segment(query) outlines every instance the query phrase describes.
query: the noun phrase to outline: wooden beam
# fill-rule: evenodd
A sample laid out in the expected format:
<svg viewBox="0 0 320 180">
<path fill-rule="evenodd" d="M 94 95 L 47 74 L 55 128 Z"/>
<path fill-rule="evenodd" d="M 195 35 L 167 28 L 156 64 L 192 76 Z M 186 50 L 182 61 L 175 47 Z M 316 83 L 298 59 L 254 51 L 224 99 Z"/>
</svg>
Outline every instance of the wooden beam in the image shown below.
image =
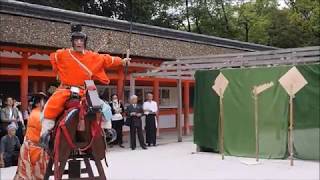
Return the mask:
<svg viewBox="0 0 320 180">
<path fill-rule="evenodd" d="M 204 59 L 209 59 L 222 57 L 221 58 L 239 57 L 246 56 L 255 56 L 273 54 L 289 54 L 293 52 L 300 53 L 298 52 L 308 51 L 312 51 L 316 50 L 316 51 L 320 49 L 320 46 L 312 46 L 310 47 L 296 48 L 282 49 L 266 51 L 247 52 L 238 53 L 220 54 L 216 55 L 198 56 L 193 56 L 183 57 L 177 58 L 183 62 L 186 60 L 192 60 L 197 59 L 200 57 L 202 57 Z M 171 64 L 172 61 L 166 61 L 166 64 Z"/>
<path fill-rule="evenodd" d="M 131 62 L 129 65 L 129 67 L 135 67 L 144 68 L 153 69 L 158 67 L 151 64 L 141 63 Z"/>
<path fill-rule="evenodd" d="M 135 80 L 138 81 L 148 81 L 153 82 L 151 81 L 158 80 L 160 82 L 176 83 L 176 79 L 178 78 L 169 78 L 157 76 L 155 77 L 136 77 Z M 188 79 L 189 81 L 193 81 L 193 79 Z"/>
<path fill-rule="evenodd" d="M 19 69 L 14 69 L 4 68 L 0 68 L 0 75 L 3 76 L 20 76 L 21 74 L 21 70 Z"/>
<path fill-rule="evenodd" d="M 132 74 L 134 78 L 135 77 L 148 77 L 159 76 L 164 77 L 169 76 L 173 76 L 177 75 L 177 72 L 175 71 L 171 71 L 173 72 L 154 72 L 138 73 L 134 73 Z M 181 73 L 184 75 L 190 75 L 190 76 L 194 74 L 194 71 L 182 71 Z M 181 70 L 180 67 L 179 69 Z"/>
<path fill-rule="evenodd" d="M 0 48 L 0 50 L 11 51 L 25 53 L 32 53 L 45 54 L 49 55 L 51 53 L 55 51 L 53 50 L 45 50 L 33 48 L 24 48 L 13 46 L 5 46 L 1 45 Z"/>
<path fill-rule="evenodd" d="M 168 69 L 162 68 L 158 68 L 163 71 L 166 70 L 170 70 L 172 71 L 166 72 L 160 72 L 162 71 L 156 72 L 138 73 L 132 74 L 136 77 L 143 76 L 150 76 L 148 77 L 157 76 L 163 76 L 161 77 L 170 76 L 175 76 L 178 72 L 173 70 L 185 70 L 180 73 L 183 75 L 194 75 L 195 71 L 197 70 L 216 69 L 232 67 L 238 67 L 242 66 L 243 67 L 267 65 L 295 64 L 302 63 L 316 62 L 320 62 L 319 57 L 320 56 L 317 57 L 306 57 L 302 59 L 296 59 L 291 57 L 291 59 L 280 60 L 278 59 L 267 59 L 262 61 L 256 60 L 247 62 L 239 61 L 233 61 L 222 63 L 200 64 L 192 65 L 188 66 L 170 67 L 166 68 Z"/>
<path fill-rule="evenodd" d="M 318 57 L 320 54 L 320 50 L 313 50 L 315 51 L 299 52 L 294 52 L 287 54 L 276 54 L 262 55 L 256 56 L 244 55 L 240 56 L 220 57 L 213 57 L 209 59 L 204 58 L 201 56 L 198 57 L 190 60 L 183 60 L 179 61 L 179 63 L 185 65 L 202 64 L 206 63 L 210 64 L 227 62 L 236 61 L 242 61 L 247 62 L 254 61 L 258 61 L 258 60 L 262 61 L 270 59 L 284 60 L 297 59 L 303 59 L 309 57 Z M 161 68 L 169 70 L 174 67 L 177 63 L 178 65 L 177 61 L 172 61 L 174 62 L 165 62 L 159 66 Z"/>
<path fill-rule="evenodd" d="M 29 70 L 28 75 L 28 76 L 39 77 L 51 77 L 55 78 L 56 76 L 56 74 L 52 71 L 43 71 L 33 70 Z"/>
</svg>

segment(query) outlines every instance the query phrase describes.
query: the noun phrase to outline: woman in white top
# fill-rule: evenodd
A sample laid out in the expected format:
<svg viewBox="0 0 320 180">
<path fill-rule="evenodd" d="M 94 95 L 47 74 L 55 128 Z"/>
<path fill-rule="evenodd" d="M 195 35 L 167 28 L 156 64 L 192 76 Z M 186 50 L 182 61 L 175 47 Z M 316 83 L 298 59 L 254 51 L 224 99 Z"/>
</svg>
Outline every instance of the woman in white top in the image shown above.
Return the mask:
<svg viewBox="0 0 320 180">
<path fill-rule="evenodd" d="M 118 99 L 118 96 L 115 94 L 114 93 L 111 97 L 112 101 L 111 100 L 110 105 L 112 113 L 112 119 L 111 117 L 112 123 L 112 128 L 116 130 L 117 134 L 117 139 L 112 143 L 115 144 L 116 144 L 123 148 L 125 147 L 121 144 L 123 143 L 122 131 L 124 123 L 123 112 L 124 112 L 124 108 L 122 104 Z"/>
<path fill-rule="evenodd" d="M 156 146 L 156 133 L 157 129 L 156 124 L 156 115 L 158 111 L 158 107 L 156 102 L 154 101 L 153 100 L 153 95 L 152 93 L 148 93 L 147 96 L 147 101 L 144 102 L 143 107 L 144 113 L 146 116 L 146 124 L 145 128 L 146 134 L 146 142 L 148 145 L 149 147 L 152 143 L 153 146 Z"/>
</svg>

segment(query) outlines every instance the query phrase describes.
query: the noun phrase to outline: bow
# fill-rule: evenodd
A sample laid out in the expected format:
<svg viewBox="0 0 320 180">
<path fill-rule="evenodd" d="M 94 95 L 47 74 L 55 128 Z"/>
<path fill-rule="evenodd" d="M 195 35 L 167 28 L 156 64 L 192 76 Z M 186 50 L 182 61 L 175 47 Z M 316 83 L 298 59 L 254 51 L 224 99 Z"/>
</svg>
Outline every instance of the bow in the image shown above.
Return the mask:
<svg viewBox="0 0 320 180">
<path fill-rule="evenodd" d="M 132 22 L 133 16 L 133 11 L 132 4 L 132 0 L 129 0 L 130 12 L 130 23 L 129 36 L 127 48 L 126 54 L 126 58 L 130 58 L 131 41 L 132 32 L 133 20 Z M 125 87 L 126 77 L 128 73 L 128 63 L 126 62 L 124 70 L 124 79 L 123 86 Z M 124 87 L 123 89 L 123 103 L 125 99 L 125 89 Z"/>
</svg>

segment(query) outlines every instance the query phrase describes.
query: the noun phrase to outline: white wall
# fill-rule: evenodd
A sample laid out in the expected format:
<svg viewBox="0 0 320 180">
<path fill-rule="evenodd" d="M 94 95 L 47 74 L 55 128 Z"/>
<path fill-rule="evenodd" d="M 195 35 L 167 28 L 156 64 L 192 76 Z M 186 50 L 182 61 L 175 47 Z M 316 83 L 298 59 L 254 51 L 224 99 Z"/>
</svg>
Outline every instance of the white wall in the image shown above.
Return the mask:
<svg viewBox="0 0 320 180">
<path fill-rule="evenodd" d="M 160 115 L 159 120 L 159 128 L 175 128 L 176 124 L 176 119 L 174 118 L 176 118 L 175 114 L 171 114 L 173 115 Z M 193 114 L 189 114 L 189 118 L 190 126 L 193 126 Z M 181 123 L 183 127 L 184 125 L 184 115 L 182 115 L 182 118 Z M 124 131 L 128 131 L 130 129 L 126 126 L 123 127 Z M 145 119 L 143 117 L 143 123 L 142 127 L 144 128 L 145 123 Z"/>
<path fill-rule="evenodd" d="M 175 128 L 176 124 L 176 115 L 174 114 L 172 115 L 162 115 L 158 118 L 160 118 L 159 121 L 160 128 Z M 193 125 L 193 115 L 191 112 L 189 115 L 189 123 L 192 127 Z M 181 123 L 183 127 L 184 125 L 184 115 L 182 115 Z"/>
</svg>

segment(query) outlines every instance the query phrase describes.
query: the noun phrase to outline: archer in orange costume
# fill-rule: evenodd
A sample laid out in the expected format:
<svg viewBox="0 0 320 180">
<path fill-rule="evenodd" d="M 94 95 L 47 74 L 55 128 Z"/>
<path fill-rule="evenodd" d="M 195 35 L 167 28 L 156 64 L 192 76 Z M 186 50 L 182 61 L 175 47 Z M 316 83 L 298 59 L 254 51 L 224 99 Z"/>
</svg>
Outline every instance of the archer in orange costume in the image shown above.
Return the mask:
<svg viewBox="0 0 320 180">
<path fill-rule="evenodd" d="M 37 93 L 32 98 L 32 110 L 30 115 L 28 119 L 27 128 L 23 145 L 21 146 L 20 153 L 16 175 L 14 179 L 17 180 L 39 180 L 43 179 L 45 174 L 47 165 L 49 158 L 49 156 L 42 147 L 39 146 L 40 135 L 41 127 L 41 112 L 45 102 L 46 96 L 44 93 Z"/>
<path fill-rule="evenodd" d="M 122 59 L 118 57 L 113 57 L 107 54 L 100 54 L 85 49 L 87 40 L 87 35 L 80 31 L 82 29 L 80 25 L 72 25 L 71 28 L 72 33 L 71 36 L 72 48 L 66 49 L 62 49 L 58 50 L 50 55 L 50 60 L 54 71 L 58 76 L 61 82 L 60 86 L 55 92 L 48 100 L 44 108 L 44 118 L 42 124 L 41 136 L 42 136 L 41 140 L 47 141 L 46 135 L 48 134 L 48 131 L 54 127 L 55 120 L 60 113 L 64 110 L 64 104 L 69 98 L 71 94 L 71 89 L 77 89 L 79 95 L 82 96 L 84 93 L 84 81 L 92 79 L 93 80 L 97 80 L 104 84 L 108 84 L 110 80 L 105 73 L 105 68 L 108 68 L 126 64 L 130 62 L 130 58 Z"/>
</svg>

